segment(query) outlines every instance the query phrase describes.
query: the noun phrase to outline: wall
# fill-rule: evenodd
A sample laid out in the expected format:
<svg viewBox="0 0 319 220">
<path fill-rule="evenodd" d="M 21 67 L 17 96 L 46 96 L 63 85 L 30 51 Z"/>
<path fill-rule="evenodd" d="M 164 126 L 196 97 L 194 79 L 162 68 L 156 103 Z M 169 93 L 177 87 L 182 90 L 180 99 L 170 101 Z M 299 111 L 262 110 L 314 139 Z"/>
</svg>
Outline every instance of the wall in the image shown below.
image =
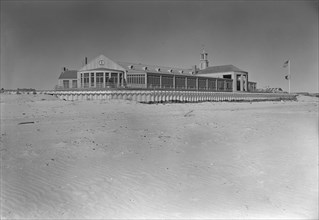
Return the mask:
<svg viewBox="0 0 319 220">
<path fill-rule="evenodd" d="M 73 88 L 73 84 L 72 81 L 74 80 L 78 80 L 76 79 L 59 79 L 58 82 L 58 86 L 59 88 L 63 88 L 64 90 L 64 86 L 63 81 L 67 80 L 69 83 L 69 89 L 72 89 Z"/>
</svg>

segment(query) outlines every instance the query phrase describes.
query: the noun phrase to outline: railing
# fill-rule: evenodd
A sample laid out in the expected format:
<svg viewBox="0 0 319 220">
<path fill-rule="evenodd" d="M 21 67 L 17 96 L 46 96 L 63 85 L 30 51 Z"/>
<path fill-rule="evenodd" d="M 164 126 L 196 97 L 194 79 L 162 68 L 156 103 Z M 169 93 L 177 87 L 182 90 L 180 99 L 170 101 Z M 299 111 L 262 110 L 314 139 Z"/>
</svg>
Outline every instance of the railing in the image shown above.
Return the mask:
<svg viewBox="0 0 319 220">
<path fill-rule="evenodd" d="M 146 103 L 163 102 L 193 102 L 216 101 L 268 101 L 291 100 L 296 100 L 296 94 L 288 94 L 284 93 L 280 94 L 272 93 L 260 93 L 238 92 L 223 92 L 201 91 L 174 90 L 145 90 L 140 89 L 132 90 L 134 89 L 129 90 L 125 89 L 123 90 L 100 90 L 62 91 L 48 91 L 44 93 L 46 94 L 55 95 L 61 99 L 70 101 L 79 100 L 106 99 L 106 100 L 113 99 L 118 99 L 129 100 Z"/>
</svg>

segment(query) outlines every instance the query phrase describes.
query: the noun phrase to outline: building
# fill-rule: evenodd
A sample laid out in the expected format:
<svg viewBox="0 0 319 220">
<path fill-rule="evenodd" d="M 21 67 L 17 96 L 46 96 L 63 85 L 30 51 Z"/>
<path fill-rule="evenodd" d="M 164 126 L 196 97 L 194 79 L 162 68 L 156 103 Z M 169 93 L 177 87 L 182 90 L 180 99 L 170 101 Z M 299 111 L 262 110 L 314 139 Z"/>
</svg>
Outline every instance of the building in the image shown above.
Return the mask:
<svg viewBox="0 0 319 220">
<path fill-rule="evenodd" d="M 78 88 L 77 72 L 79 71 L 75 70 L 67 70 L 65 67 L 60 75 L 58 79 L 58 88 L 70 89 L 71 88 Z"/>
<path fill-rule="evenodd" d="M 256 83 L 248 81 L 248 72 L 241 70 L 233 65 L 215 66 L 209 66 L 208 55 L 203 49 L 200 60 L 199 69 L 195 66 L 192 68 L 179 68 L 158 66 L 156 65 L 139 64 L 127 62 L 115 62 L 101 54 L 90 62 L 85 61 L 85 65 L 79 70 L 68 70 L 64 69 L 59 78 L 58 89 L 92 89 L 115 88 L 123 87 L 130 88 L 157 89 L 192 90 L 223 91 L 255 91 L 256 87 Z"/>
<path fill-rule="evenodd" d="M 200 76 L 219 77 L 221 78 L 232 79 L 233 84 L 232 85 L 233 91 L 248 91 L 248 72 L 242 70 L 232 65 L 223 65 L 221 66 L 216 66 L 208 67 L 202 70 L 198 71 L 197 75 Z"/>
</svg>

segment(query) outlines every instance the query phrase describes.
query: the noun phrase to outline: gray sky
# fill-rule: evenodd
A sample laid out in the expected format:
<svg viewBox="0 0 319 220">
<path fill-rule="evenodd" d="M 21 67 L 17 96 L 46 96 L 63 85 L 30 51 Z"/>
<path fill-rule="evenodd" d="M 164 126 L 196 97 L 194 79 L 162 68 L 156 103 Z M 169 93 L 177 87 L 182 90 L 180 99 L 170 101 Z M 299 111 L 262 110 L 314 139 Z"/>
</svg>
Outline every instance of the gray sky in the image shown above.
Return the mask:
<svg viewBox="0 0 319 220">
<path fill-rule="evenodd" d="M 288 91 L 288 81 L 284 79 L 284 73 L 288 71 L 282 67 L 285 61 L 290 59 L 292 76 L 291 87 L 293 91 L 301 91 L 318 92 L 318 1 L 131 1 L 1 1 L 1 87 L 8 88 L 24 88 L 51 89 L 56 85 L 59 74 L 64 66 L 70 69 L 80 69 L 85 55 L 91 60 L 102 53 L 113 61 L 124 61 L 187 68 L 199 63 L 201 49 L 203 44 L 209 55 L 210 66 L 231 64 L 249 72 L 249 80 L 257 82 L 258 88 L 266 86 L 280 87 Z"/>
</svg>

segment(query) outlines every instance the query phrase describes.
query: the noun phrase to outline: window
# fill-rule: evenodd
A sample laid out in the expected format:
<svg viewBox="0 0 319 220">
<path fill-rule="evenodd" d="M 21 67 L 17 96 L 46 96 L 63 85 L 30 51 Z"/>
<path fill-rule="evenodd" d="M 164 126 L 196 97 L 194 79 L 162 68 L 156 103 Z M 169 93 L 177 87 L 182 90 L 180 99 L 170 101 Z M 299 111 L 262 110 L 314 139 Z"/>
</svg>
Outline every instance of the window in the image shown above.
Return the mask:
<svg viewBox="0 0 319 220">
<path fill-rule="evenodd" d="M 198 78 L 198 85 L 199 89 L 206 90 L 206 79 L 202 79 Z"/>
<path fill-rule="evenodd" d="M 68 89 L 69 87 L 69 80 L 63 80 L 63 88 L 64 88 Z"/>
<path fill-rule="evenodd" d="M 96 74 L 96 87 L 100 88 L 103 87 L 103 73 L 101 72 L 97 73 Z"/>
<path fill-rule="evenodd" d="M 192 78 L 188 77 L 187 80 L 187 88 L 190 89 L 196 89 L 196 78 Z"/>
<path fill-rule="evenodd" d="M 162 88 L 173 88 L 173 76 L 162 76 Z"/>
<path fill-rule="evenodd" d="M 148 87 L 152 88 L 156 87 L 160 87 L 160 76 L 156 75 L 149 75 L 146 77 L 148 77 L 147 79 Z"/>
<path fill-rule="evenodd" d="M 137 75 L 138 80 L 138 84 L 145 84 L 145 76 L 143 75 Z"/>
<path fill-rule="evenodd" d="M 218 90 L 224 90 L 224 81 L 218 80 Z"/>
<path fill-rule="evenodd" d="M 94 73 L 91 73 L 91 87 L 94 87 Z"/>
<path fill-rule="evenodd" d="M 127 77 L 127 84 L 130 84 L 131 87 L 139 88 L 142 87 L 144 88 L 145 82 L 145 75 L 143 74 L 128 74 Z"/>
<path fill-rule="evenodd" d="M 185 88 L 185 77 L 176 77 L 175 80 L 175 84 L 176 88 L 181 88 L 179 89 L 184 88 Z"/>
<path fill-rule="evenodd" d="M 72 80 L 72 88 L 77 88 L 77 80 Z"/>
<path fill-rule="evenodd" d="M 118 73 L 111 73 L 111 81 L 113 84 L 117 84 L 118 80 Z"/>
<path fill-rule="evenodd" d="M 228 81 L 225 83 L 227 83 L 226 88 L 227 86 L 227 90 L 232 90 L 232 81 Z"/>
<path fill-rule="evenodd" d="M 88 88 L 89 86 L 89 73 L 84 73 L 84 88 Z"/>
<path fill-rule="evenodd" d="M 109 73 L 105 73 L 105 83 L 107 84 L 109 82 L 110 78 L 109 77 Z"/>
<path fill-rule="evenodd" d="M 209 90 L 216 90 L 216 80 L 213 80 L 209 79 L 208 84 Z"/>
</svg>

